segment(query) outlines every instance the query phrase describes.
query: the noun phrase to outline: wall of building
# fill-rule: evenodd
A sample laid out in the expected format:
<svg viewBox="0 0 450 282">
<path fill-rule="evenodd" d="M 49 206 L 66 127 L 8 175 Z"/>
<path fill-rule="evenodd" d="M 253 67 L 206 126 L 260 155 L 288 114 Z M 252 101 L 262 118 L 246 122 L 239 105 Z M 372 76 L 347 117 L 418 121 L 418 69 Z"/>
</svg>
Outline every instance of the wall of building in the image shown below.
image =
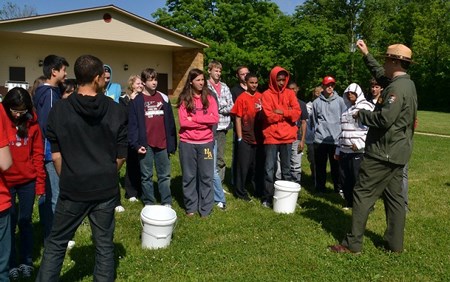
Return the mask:
<svg viewBox="0 0 450 282">
<path fill-rule="evenodd" d="M 187 49 L 173 52 L 173 68 L 172 72 L 173 76 L 173 90 L 171 94 L 178 96 L 181 92 L 186 82 L 187 76 L 190 69 L 194 68 L 198 68 L 203 70 L 204 58 L 204 54 L 202 49 Z"/>
<path fill-rule="evenodd" d="M 57 41 L 57 38 L 50 37 L 44 38 L 30 36 L 27 38 L 4 38 L 0 54 L 0 85 L 4 85 L 9 78 L 9 67 L 26 67 L 25 77 L 26 81 L 31 85 L 35 79 L 42 74 L 42 67 L 39 66 L 39 60 L 43 60 L 48 54 L 55 54 L 65 57 L 70 65 L 67 71 L 67 78 L 74 78 L 73 66 L 77 57 L 84 54 L 90 54 L 98 57 L 105 63 L 110 65 L 113 70 L 113 81 L 121 84 L 124 92 L 130 74 L 139 74 L 143 69 L 148 67 L 155 68 L 158 73 L 168 73 L 168 84 L 169 92 L 172 92 L 172 63 L 173 61 L 172 50 L 152 49 L 145 45 L 131 46 L 116 44 L 106 41 L 75 40 L 61 39 L 64 41 Z M 124 70 L 124 64 L 128 64 L 128 70 Z"/>
</svg>

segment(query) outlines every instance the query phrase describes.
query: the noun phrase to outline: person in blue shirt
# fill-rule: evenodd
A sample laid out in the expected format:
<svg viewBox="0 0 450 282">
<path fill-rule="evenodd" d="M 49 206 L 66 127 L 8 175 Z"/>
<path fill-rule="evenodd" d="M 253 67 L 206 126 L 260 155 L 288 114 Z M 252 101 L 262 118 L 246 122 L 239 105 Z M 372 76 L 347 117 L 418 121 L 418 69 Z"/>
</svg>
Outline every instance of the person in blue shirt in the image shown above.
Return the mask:
<svg viewBox="0 0 450 282">
<path fill-rule="evenodd" d="M 117 83 L 113 83 L 112 80 L 112 69 L 109 65 L 105 64 L 104 66 L 105 76 L 105 95 L 113 99 L 114 101 L 118 103 L 121 95 L 121 85 Z"/>
</svg>

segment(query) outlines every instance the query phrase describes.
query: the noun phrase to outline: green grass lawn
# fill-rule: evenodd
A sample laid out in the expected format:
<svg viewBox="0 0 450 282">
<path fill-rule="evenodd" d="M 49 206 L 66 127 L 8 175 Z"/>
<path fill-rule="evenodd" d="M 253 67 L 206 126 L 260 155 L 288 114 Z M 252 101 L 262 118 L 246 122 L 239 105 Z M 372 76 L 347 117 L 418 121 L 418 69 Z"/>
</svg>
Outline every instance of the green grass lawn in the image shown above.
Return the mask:
<svg viewBox="0 0 450 282">
<path fill-rule="evenodd" d="M 450 113 L 441 113 L 425 111 L 418 111 L 418 125 L 416 130 L 419 132 L 432 133 L 437 134 L 450 135 Z"/>
<path fill-rule="evenodd" d="M 304 173 L 302 187 L 298 202 L 301 207 L 293 215 L 281 215 L 262 207 L 256 199 L 251 203 L 235 200 L 231 195 L 227 195 L 228 207 L 225 212 L 215 208 L 209 219 L 187 218 L 182 208 L 181 175 L 177 155 L 172 157 L 172 192 L 174 196 L 174 207 L 179 218 L 170 247 L 159 250 L 142 250 L 140 244 L 141 227 L 139 217 L 143 205 L 122 200 L 126 211 L 117 215 L 115 238 L 117 270 L 117 281 L 450 281 L 450 220 L 450 138 L 415 135 L 414 151 L 410 165 L 409 183 L 410 211 L 407 215 L 405 238 L 405 252 L 401 254 L 386 253 L 379 248 L 385 227 L 384 207 L 381 201 L 377 202 L 375 210 L 369 217 L 362 255 L 337 254 L 326 251 L 328 246 L 341 240 L 350 228 L 351 211 L 343 211 L 341 198 L 334 194 L 320 196 L 310 193 L 312 186 L 307 159 L 303 158 Z M 80 226 L 75 238 L 76 246 L 67 253 L 62 272 L 61 281 L 91 281 L 94 262 L 94 248 L 91 241 L 89 224 Z M 424 129 L 429 120 L 437 120 L 441 115 L 421 111 L 419 115 L 420 129 Z M 444 127 L 434 123 L 433 133 L 449 134 L 448 121 Z M 39 267 L 42 251 L 42 244 L 37 244 L 35 266 Z M 231 163 L 231 143 L 227 143 L 227 165 Z M 41 231 L 36 218 L 36 234 Z"/>
</svg>

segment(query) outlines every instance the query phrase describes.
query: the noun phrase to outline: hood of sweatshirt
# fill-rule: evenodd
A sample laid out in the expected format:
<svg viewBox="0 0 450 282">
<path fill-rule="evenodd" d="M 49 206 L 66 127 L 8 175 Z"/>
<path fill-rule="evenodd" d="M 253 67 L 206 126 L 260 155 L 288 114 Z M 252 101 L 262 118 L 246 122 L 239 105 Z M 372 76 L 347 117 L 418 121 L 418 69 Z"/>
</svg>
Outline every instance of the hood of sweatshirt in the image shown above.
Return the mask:
<svg viewBox="0 0 450 282">
<path fill-rule="evenodd" d="M 76 92 L 68 97 L 69 102 L 77 113 L 85 119 L 88 120 L 97 120 L 105 115 L 108 109 L 109 105 L 109 101 L 113 101 L 111 99 L 99 92 L 96 96 L 84 96 Z"/>
<path fill-rule="evenodd" d="M 357 94 L 357 98 L 355 104 L 357 104 L 362 101 L 365 100 L 364 94 L 361 88 L 358 84 L 354 83 L 351 83 L 345 90 L 343 94 L 343 98 L 346 105 L 348 107 L 352 106 L 351 102 L 348 99 L 347 94 L 348 92 L 352 92 Z"/>
<path fill-rule="evenodd" d="M 352 83 L 345 89 L 343 97 L 344 101 L 344 102 L 348 108 L 352 107 L 356 109 L 364 109 L 372 111 L 374 107 L 374 105 L 366 100 L 365 96 L 361 88 L 358 84 L 354 83 Z M 357 98 L 354 105 L 352 105 L 347 96 L 347 92 L 353 92 L 357 94 Z"/>
<path fill-rule="evenodd" d="M 339 96 L 339 94 L 335 91 L 333 91 L 333 95 L 330 95 L 327 99 L 323 93 L 323 91 L 318 98 L 321 100 L 325 101 L 326 102 L 330 102 L 338 98 Z"/>
<path fill-rule="evenodd" d="M 276 93 L 277 94 L 282 93 L 286 88 L 290 78 L 289 72 L 287 71 L 283 68 L 279 66 L 275 66 L 271 71 L 270 73 L 269 82 L 269 89 L 270 89 L 272 93 Z M 280 71 L 284 71 L 287 73 L 286 80 L 285 84 L 283 86 L 280 90 L 277 84 L 277 76 Z"/>
<path fill-rule="evenodd" d="M 36 101 L 37 103 L 47 91 L 50 87 L 52 90 L 52 91 L 56 92 L 59 97 L 60 95 L 60 91 L 59 87 L 55 86 L 51 86 L 50 84 L 45 83 L 40 85 L 36 88 L 35 93 L 33 97 L 33 101 L 36 105 Z M 52 104 L 55 102 L 56 102 L 55 100 Z"/>
<path fill-rule="evenodd" d="M 110 74 L 110 79 L 108 85 L 106 86 L 106 90 L 107 90 L 111 87 L 113 80 L 113 73 L 112 69 L 109 65 L 105 64 L 104 65 L 104 69 L 108 69 Z"/>
</svg>

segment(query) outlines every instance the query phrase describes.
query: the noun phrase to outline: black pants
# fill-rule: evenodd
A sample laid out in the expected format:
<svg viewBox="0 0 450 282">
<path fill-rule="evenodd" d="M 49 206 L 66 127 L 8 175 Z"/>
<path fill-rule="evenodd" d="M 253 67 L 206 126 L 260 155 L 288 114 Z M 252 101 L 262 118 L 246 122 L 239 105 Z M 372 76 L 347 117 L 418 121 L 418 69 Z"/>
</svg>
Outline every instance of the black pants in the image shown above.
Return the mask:
<svg viewBox="0 0 450 282">
<path fill-rule="evenodd" d="M 340 179 L 344 196 L 346 203 L 346 207 L 352 207 L 353 203 L 353 192 L 355 184 L 358 178 L 361 162 L 363 158 L 363 153 L 341 153 L 339 163 Z"/>
<path fill-rule="evenodd" d="M 85 217 L 89 218 L 92 234 L 92 238 L 95 245 L 95 263 L 93 275 L 93 281 L 114 281 L 115 272 L 114 249 L 113 239 L 115 227 L 114 207 L 116 206 L 118 194 L 108 199 L 94 202 L 79 202 L 66 199 L 58 198 L 52 230 L 46 242 L 40 268 L 36 280 L 39 282 L 58 281 L 66 252 L 68 241 L 72 239 L 76 231 Z"/>
<path fill-rule="evenodd" d="M 126 171 L 124 179 L 125 197 L 128 199 L 132 197 L 140 198 L 142 193 L 141 184 L 141 175 L 140 168 L 137 151 L 132 149 L 129 146 L 127 155 L 126 166 Z"/>
<path fill-rule="evenodd" d="M 264 149 L 263 145 L 249 144 L 244 141 L 240 141 L 238 145 L 237 154 L 236 174 L 235 197 L 242 199 L 248 199 L 247 191 L 245 188 L 247 177 L 250 176 L 252 180 L 252 184 L 255 192 L 255 196 L 259 197 L 262 196 L 263 191 L 264 187 Z"/>
<path fill-rule="evenodd" d="M 328 159 L 330 163 L 331 173 L 332 178 L 335 192 L 339 192 L 340 188 L 339 175 L 339 165 L 338 161 L 334 159 L 334 156 L 336 148 L 335 144 L 320 144 L 314 143 L 314 152 L 316 171 L 316 180 L 315 187 L 316 191 L 320 192 L 324 192 L 326 190 L 325 186 L 326 182 L 327 174 L 326 175 L 327 159 Z"/>
</svg>

